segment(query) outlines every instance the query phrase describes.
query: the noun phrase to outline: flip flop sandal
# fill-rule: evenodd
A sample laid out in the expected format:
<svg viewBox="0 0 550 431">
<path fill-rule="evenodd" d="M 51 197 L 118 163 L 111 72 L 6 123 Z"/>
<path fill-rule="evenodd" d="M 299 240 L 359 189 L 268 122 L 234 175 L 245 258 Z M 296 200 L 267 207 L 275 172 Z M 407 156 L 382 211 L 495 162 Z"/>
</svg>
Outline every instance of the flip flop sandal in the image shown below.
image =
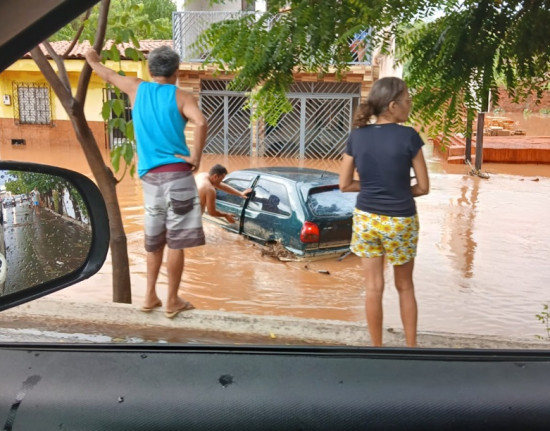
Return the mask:
<svg viewBox="0 0 550 431">
<path fill-rule="evenodd" d="M 195 308 L 190 302 L 186 301 L 185 300 L 183 307 L 175 311 L 169 312 L 168 310 L 164 313 L 166 317 L 171 319 L 175 317 L 181 312 L 187 311 L 195 309 Z"/>
<path fill-rule="evenodd" d="M 162 302 L 158 304 L 151 307 L 141 306 L 139 309 L 140 311 L 145 312 L 147 313 L 152 311 L 158 308 L 162 307 Z"/>
</svg>

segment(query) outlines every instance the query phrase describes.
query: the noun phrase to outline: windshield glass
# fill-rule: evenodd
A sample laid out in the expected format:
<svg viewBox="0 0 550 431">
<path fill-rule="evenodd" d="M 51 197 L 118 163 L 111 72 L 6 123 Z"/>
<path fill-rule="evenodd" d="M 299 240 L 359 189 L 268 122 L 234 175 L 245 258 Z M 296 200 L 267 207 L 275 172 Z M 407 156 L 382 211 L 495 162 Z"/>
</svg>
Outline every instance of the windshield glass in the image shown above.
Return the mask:
<svg viewBox="0 0 550 431">
<path fill-rule="evenodd" d="M 407 114 L 420 88 L 410 88 L 394 97 L 398 112 L 394 126 L 411 134 L 394 141 L 412 143 L 400 155 L 423 154 L 430 182 L 429 194 L 415 197 L 391 222 L 385 217 L 352 222 L 358 192 L 313 189 L 305 202 L 291 175 L 310 169 L 313 187 L 329 172 L 339 175 L 352 130 L 371 128 L 353 126 L 362 103 L 380 78 L 410 73 L 366 43 L 367 31 L 351 32 L 348 62 L 353 72 L 335 74 L 298 72 L 287 90 L 287 100 L 271 99 L 271 106 L 284 104 L 277 122 L 258 107 L 252 89 L 232 84 L 234 75 L 216 74 L 203 65 L 213 47 L 195 46 L 196 27 L 181 24 L 195 18 L 201 27 L 213 17 L 208 6 L 202 11 L 174 11 L 163 17 L 135 17 L 136 22 L 174 22 L 170 32 L 140 35 L 140 49 L 148 54 L 161 45 L 177 51 L 179 68 L 177 84 L 196 104 L 184 120 L 177 109 L 171 112 L 178 120 L 176 129 L 156 124 L 153 142 L 165 142 L 156 132 L 173 129 L 182 153 L 139 157 L 135 136 L 151 121 L 148 109 L 145 121 L 134 127 L 136 108 L 96 72 L 78 88 L 88 88 L 84 117 L 76 121 L 64 111 L 54 89 L 76 88 L 86 63 L 87 42 L 65 53 L 76 31 L 73 24 L 54 36 L 49 48 L 71 64 L 62 82 L 49 82 L 28 55 L 0 74 L 2 137 L 0 151 L 3 160 L 23 160 L 76 170 L 102 184 L 114 229 L 111 253 L 97 275 L 38 301 L 0 313 L 8 338 L 46 336 L 93 342 L 308 344 L 364 346 L 372 344 L 366 318 L 365 259 L 379 259 L 383 280 L 383 345 L 404 347 L 405 341 L 395 267 L 414 261 L 414 289 L 417 306 L 418 345 L 428 347 L 537 348 L 550 346 L 550 266 L 547 261 L 550 254 L 550 157 L 549 93 L 544 91 L 541 103 L 513 101 L 503 87 L 480 128 L 484 143 L 480 168 L 475 168 L 475 139 L 468 164 L 465 129 L 444 141 L 416 132 L 429 124 Z M 84 213 L 72 214 L 85 200 L 54 198 L 50 185 L 44 183 L 39 200 L 20 186 L 2 190 L 2 237 L 11 241 L 21 232 L 28 232 L 26 247 L 34 253 L 35 265 L 17 262 L 18 279 L 29 278 L 38 267 L 43 276 L 32 284 L 56 278 L 61 270 L 71 271 L 80 264 L 89 244 L 77 235 L 91 224 Z M 124 45 L 118 51 L 109 44 L 100 57 L 121 76 L 141 77 L 146 64 L 137 65 L 132 50 Z M 197 171 L 171 167 L 152 176 L 135 161 L 147 161 L 155 171 L 156 156 L 169 158 L 167 165 L 198 164 Z M 66 224 L 62 237 L 44 229 L 41 237 L 32 230 L 46 225 L 53 214 Z M 175 284 L 171 282 L 173 249 L 184 270 Z M 269 167 L 284 168 L 275 179 L 257 178 Z M 383 177 L 391 172 L 376 160 L 369 167 Z M 202 158 L 194 158 L 201 136 L 206 136 Z M 15 256 L 16 247 L 5 243 L 4 255 Z M 96 23 L 100 17 L 96 8 L 87 23 Z M 65 187 L 58 186 L 59 196 L 70 196 Z M 40 239 L 55 236 L 55 247 Z M 420 194 L 415 178 L 411 183 L 415 194 Z M 95 175 L 109 171 L 108 181 Z M 156 294 L 151 294 L 151 280 L 155 280 Z M 351 251 L 352 237 L 360 243 Z M 453 112 L 467 113 L 464 105 Z M 307 219 L 310 212 L 322 220 Z M 463 123 L 459 113 L 453 123 Z M 173 301 L 174 289 L 181 301 Z M 406 230 L 416 222 L 419 229 Z M 119 6 L 112 13 L 125 13 Z M 156 100 L 169 100 L 163 93 Z"/>
</svg>

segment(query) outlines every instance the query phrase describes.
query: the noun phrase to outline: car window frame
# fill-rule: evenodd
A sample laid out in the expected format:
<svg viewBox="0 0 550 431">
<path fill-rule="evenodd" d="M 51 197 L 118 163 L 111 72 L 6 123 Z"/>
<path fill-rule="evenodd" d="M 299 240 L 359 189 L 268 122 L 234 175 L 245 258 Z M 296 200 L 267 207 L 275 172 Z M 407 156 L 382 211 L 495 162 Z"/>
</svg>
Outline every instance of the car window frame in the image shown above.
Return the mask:
<svg viewBox="0 0 550 431">
<path fill-rule="evenodd" d="M 285 183 L 272 177 L 260 176 L 253 189 L 254 193 L 247 206 L 247 210 L 265 214 L 273 215 L 284 218 L 290 218 L 292 215 L 292 207 L 290 203 L 290 194 L 288 188 Z M 283 192 L 286 199 L 286 203 L 278 196 L 279 199 L 278 208 L 281 204 L 289 210 L 279 209 L 281 212 L 270 211 L 263 208 L 263 203 L 255 201 L 258 188 L 265 189 L 267 198 L 261 198 L 264 199 L 269 199 L 269 197 L 275 195 L 263 186 L 264 183 L 272 184 L 280 187 Z M 256 208 L 258 204 L 261 208 Z"/>
</svg>

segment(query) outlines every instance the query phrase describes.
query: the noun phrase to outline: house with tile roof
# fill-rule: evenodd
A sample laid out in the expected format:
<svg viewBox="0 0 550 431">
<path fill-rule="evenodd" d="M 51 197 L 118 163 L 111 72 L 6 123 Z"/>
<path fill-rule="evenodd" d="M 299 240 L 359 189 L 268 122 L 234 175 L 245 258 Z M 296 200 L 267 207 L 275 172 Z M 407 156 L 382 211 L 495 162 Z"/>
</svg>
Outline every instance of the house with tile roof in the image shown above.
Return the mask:
<svg viewBox="0 0 550 431">
<path fill-rule="evenodd" d="M 0 73 L 0 144 L 31 146 L 36 143 L 47 142 L 54 142 L 58 145 L 75 146 L 79 145 L 69 119 L 60 102 L 32 58 L 29 53 Z M 91 78 L 84 109 L 90 127 L 99 145 L 108 148 L 112 147 L 117 138 L 116 134 L 108 133 L 101 114 L 102 103 L 110 97 L 103 81 L 93 74 Z M 54 52 L 65 59 L 65 65 L 74 95 L 80 74 L 85 62 L 84 53 L 91 47 L 87 41 L 72 46 L 68 41 L 51 42 Z M 121 62 L 107 62 L 107 66 L 116 70 L 121 69 L 124 73 L 146 79 L 150 79 L 145 62 L 135 62 L 125 56 L 124 51 L 129 45 L 121 44 L 118 46 L 121 57 Z M 145 54 L 162 45 L 172 45 L 172 40 L 145 40 L 140 42 L 140 50 Z M 55 68 L 55 64 L 47 52 L 42 48 L 45 54 Z M 109 41 L 104 48 L 109 49 L 113 44 Z"/>
</svg>

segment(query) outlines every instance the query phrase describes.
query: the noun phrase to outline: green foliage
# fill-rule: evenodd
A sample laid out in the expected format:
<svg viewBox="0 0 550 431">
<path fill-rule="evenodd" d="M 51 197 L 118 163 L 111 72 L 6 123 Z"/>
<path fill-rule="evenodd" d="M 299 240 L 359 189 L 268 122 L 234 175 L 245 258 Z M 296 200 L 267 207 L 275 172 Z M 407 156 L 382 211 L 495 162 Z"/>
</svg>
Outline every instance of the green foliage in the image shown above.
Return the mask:
<svg viewBox="0 0 550 431">
<path fill-rule="evenodd" d="M 5 182 L 6 191 L 10 192 L 15 195 L 18 194 L 28 194 L 36 187 L 40 193 L 45 193 L 55 188 L 59 188 L 61 184 L 66 184 L 66 181 L 61 178 L 56 176 L 32 172 L 16 171 L 8 171 L 8 175 L 9 179 Z"/>
<path fill-rule="evenodd" d="M 289 107 L 282 101 L 292 81 L 292 72 L 300 70 L 323 74 L 333 67 L 339 75 L 346 70 L 351 59 L 349 44 L 357 32 L 369 28 L 367 46 L 379 46 L 384 54 L 394 38 L 398 51 L 398 59 L 404 66 L 405 78 L 413 92 L 413 121 L 423 124 L 428 135 L 464 132 L 466 116 L 487 108 L 490 91 L 494 102 L 498 103 L 498 84 L 503 83 L 514 100 L 522 99 L 531 93 L 540 98 L 550 79 L 550 24 L 549 0 L 340 0 L 316 1 L 312 0 L 268 1 L 268 12 L 261 16 L 250 15 L 212 25 L 197 41 L 197 45 L 210 51 L 206 62 L 217 66 L 220 71 L 236 73 L 236 85 L 254 90 L 251 103 L 256 104 L 254 114 L 275 119 Z"/>
<path fill-rule="evenodd" d="M 550 54 L 547 43 L 541 44 L 538 40 L 544 33 L 550 38 L 550 17 L 547 5 L 536 5 L 522 1 L 469 1 L 454 4 L 449 2 L 443 16 L 435 20 L 405 31 L 398 40 L 401 61 L 407 64 L 407 82 L 415 91 L 413 120 L 423 125 L 426 133 L 431 136 L 442 132 L 446 135 L 451 133 L 464 132 L 465 111 L 488 111 L 489 93 L 493 96 L 493 103 L 498 104 L 498 89 L 500 81 L 504 83 L 510 95 L 516 100 L 524 98 L 532 91 L 540 98 L 549 78 Z M 534 37 L 524 24 L 534 19 L 533 23 L 541 32 Z M 540 19 L 544 19 L 545 26 L 539 25 Z"/>
<path fill-rule="evenodd" d="M 535 315 L 535 316 L 545 327 L 546 336 L 538 336 L 537 334 L 537 338 L 541 339 L 545 339 L 550 342 L 550 308 L 549 304 L 543 304 L 543 309 L 540 313 Z"/>
<path fill-rule="evenodd" d="M 267 12 L 263 14 L 247 14 L 235 19 L 215 23 L 198 38 L 195 47 L 210 53 L 205 62 L 215 65 L 219 71 L 236 73 L 235 87 L 252 90 L 251 103 L 254 107 L 254 115 L 263 117 L 272 125 L 280 115 L 291 108 L 285 94 L 293 83 L 293 71 L 303 71 L 323 75 L 331 71 L 340 76 L 349 68 L 349 64 L 353 59 L 350 45 L 357 33 L 370 28 L 370 32 L 365 41 L 367 46 L 381 46 L 386 50 L 391 40 L 391 35 L 401 22 L 413 21 L 425 15 L 428 6 L 435 6 L 440 2 L 432 0 L 410 0 L 406 7 L 398 0 L 328 0 L 321 2 L 310 0 L 289 1 L 283 0 L 267 1 Z"/>
<path fill-rule="evenodd" d="M 65 189 L 69 194 L 71 199 L 78 207 L 81 214 L 88 217 L 88 209 L 81 195 L 70 182 L 61 177 L 54 175 L 33 172 L 15 171 L 8 171 L 7 175 L 8 179 L 5 182 L 6 191 L 10 192 L 14 195 L 24 194 L 28 195 L 36 188 L 42 196 L 51 195 L 55 189 L 61 194 Z"/>
<path fill-rule="evenodd" d="M 176 9 L 176 5 L 170 0 L 111 0 L 106 40 L 115 40 L 120 36 L 124 39 L 129 39 L 129 35 L 122 35 L 127 32 L 131 31 L 137 40 L 150 39 L 168 40 L 172 39 L 171 18 L 172 14 Z M 82 22 L 82 18 L 78 18 L 64 27 L 52 37 L 50 41 L 72 40 Z M 98 14 L 99 6 L 95 6 L 87 22 L 80 40 L 92 40 L 98 23 Z"/>
<path fill-rule="evenodd" d="M 237 72 L 233 87 L 244 89 L 253 89 L 251 102 L 255 105 L 254 114 L 265 118 L 272 125 L 282 113 L 291 109 L 285 95 L 293 81 L 293 70 L 325 74 L 333 67 L 339 75 L 345 71 L 352 60 L 349 44 L 355 33 L 365 29 L 365 23 L 360 19 L 361 15 L 376 16 L 376 11 L 382 10 L 384 2 L 375 0 L 366 3 L 370 8 L 362 2 L 326 0 L 320 8 L 318 2 L 308 1 L 268 1 L 268 11 L 264 14 L 245 14 L 238 18 L 213 24 L 197 41 L 196 45 L 210 53 L 205 62 L 215 64 L 220 71 Z M 288 12 L 278 13 L 288 5 Z"/>
</svg>

